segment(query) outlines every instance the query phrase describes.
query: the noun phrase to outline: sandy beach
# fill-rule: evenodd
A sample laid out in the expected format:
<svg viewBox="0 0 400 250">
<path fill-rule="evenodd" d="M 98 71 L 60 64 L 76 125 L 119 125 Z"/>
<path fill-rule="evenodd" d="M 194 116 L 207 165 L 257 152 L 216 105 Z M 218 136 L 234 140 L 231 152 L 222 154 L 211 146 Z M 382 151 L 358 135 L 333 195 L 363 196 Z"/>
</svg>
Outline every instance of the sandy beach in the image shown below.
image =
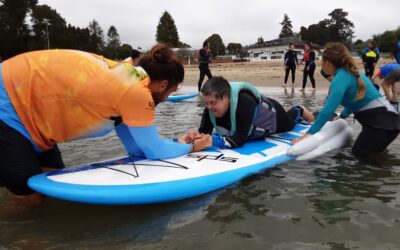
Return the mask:
<svg viewBox="0 0 400 250">
<path fill-rule="evenodd" d="M 222 76 L 229 81 L 246 81 L 260 87 L 280 87 L 284 82 L 284 75 L 285 73 L 283 65 L 283 61 L 265 61 L 261 62 L 251 62 L 229 63 L 222 63 L 210 64 L 210 69 L 214 77 L 215 76 Z M 196 86 L 199 78 L 199 72 L 198 65 L 185 65 L 185 77 L 184 84 L 187 86 Z M 326 89 L 329 85 L 328 81 L 323 78 L 320 73 L 321 68 L 320 63 L 322 61 L 318 60 L 314 76 L 316 80 L 316 89 Z M 296 71 L 296 87 L 301 88 L 303 74 L 304 64 L 301 64 Z M 377 66 L 380 66 L 392 62 L 392 59 L 380 59 Z M 361 59 L 356 59 L 360 73 L 364 73 Z M 311 88 L 310 80 L 308 79 L 306 88 Z M 288 84 L 291 85 L 291 74 L 289 76 Z M 207 80 L 206 76 L 203 83 Z"/>
</svg>

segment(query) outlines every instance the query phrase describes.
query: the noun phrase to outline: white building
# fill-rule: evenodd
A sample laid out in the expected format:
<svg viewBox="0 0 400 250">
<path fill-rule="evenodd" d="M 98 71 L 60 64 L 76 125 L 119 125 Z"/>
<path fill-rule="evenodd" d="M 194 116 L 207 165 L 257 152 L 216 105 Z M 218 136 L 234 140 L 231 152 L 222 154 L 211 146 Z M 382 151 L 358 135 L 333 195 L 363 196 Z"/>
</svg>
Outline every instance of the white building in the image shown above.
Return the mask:
<svg viewBox="0 0 400 250">
<path fill-rule="evenodd" d="M 263 42 L 261 37 L 259 38 L 257 43 L 246 47 L 247 51 L 249 55 L 249 60 L 252 61 L 278 60 L 283 60 L 285 54 L 289 49 L 289 44 L 293 43 L 295 47 L 295 51 L 297 52 L 298 58 L 300 61 L 303 57 L 304 51 L 304 45 L 307 43 L 296 37 L 289 37 L 287 38 L 281 38 L 269 41 Z M 311 49 L 315 51 L 318 57 L 321 46 L 315 44 L 311 44 Z"/>
</svg>

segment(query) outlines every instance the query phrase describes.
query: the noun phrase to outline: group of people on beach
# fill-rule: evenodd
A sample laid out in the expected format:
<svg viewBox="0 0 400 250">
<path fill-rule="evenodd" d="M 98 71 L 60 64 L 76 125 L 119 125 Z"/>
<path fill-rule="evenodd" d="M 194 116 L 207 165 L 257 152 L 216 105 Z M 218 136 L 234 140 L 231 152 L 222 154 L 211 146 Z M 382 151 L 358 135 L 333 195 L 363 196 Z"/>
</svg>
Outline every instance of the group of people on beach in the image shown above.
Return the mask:
<svg viewBox="0 0 400 250">
<path fill-rule="evenodd" d="M 373 82 L 374 86 L 379 90 L 380 87 L 378 83 L 375 83 L 375 79 L 379 76 L 381 69 L 375 70 L 377 63 L 380 58 L 380 53 L 374 41 L 369 41 L 367 46 L 361 53 L 361 57 L 366 76 L 370 78 Z M 303 79 L 302 86 L 300 90 L 304 92 L 306 87 L 308 78 L 309 78 L 312 86 L 312 90 L 316 91 L 314 74 L 316 67 L 315 61 L 316 59 L 316 53 L 311 48 L 311 43 L 306 43 L 304 46 L 304 53 L 303 58 L 300 62 L 300 64 L 304 63 L 303 75 Z M 295 76 L 296 70 L 299 65 L 298 54 L 293 43 L 290 43 L 287 51 L 284 56 L 284 65 L 285 71 L 284 82 L 283 87 L 287 87 L 288 78 L 291 72 L 292 87 L 296 87 L 295 80 Z M 393 53 L 393 56 L 397 62 L 390 66 L 385 65 L 385 67 L 391 68 L 400 63 L 400 40 L 396 45 L 396 49 Z M 385 94 L 388 95 L 387 88 L 387 84 L 382 84 L 382 88 L 384 86 Z M 396 86 L 392 84 L 391 86 Z"/>
<path fill-rule="evenodd" d="M 162 159 L 176 157 L 205 149 L 211 146 L 222 148 L 238 148 L 248 141 L 262 139 L 272 134 L 290 131 L 301 119 L 313 124 L 307 133 L 293 143 L 318 132 L 331 117 L 341 104 L 344 108 L 339 118 L 347 118 L 351 113 L 362 124 L 362 130 L 355 142 L 352 150 L 355 155 L 368 155 L 381 152 L 396 138 L 400 130 L 399 111 L 389 102 L 394 100 L 395 96 L 382 96 L 369 78 L 359 72 L 350 53 L 342 43 L 328 43 L 322 55 L 322 72 L 331 82 L 329 95 L 324 106 L 316 117 L 304 106 L 298 105 L 286 111 L 278 101 L 263 95 L 249 82 L 230 82 L 222 77 L 210 77 L 203 86 L 198 85 L 205 107 L 199 128 L 174 139 L 161 138 L 154 123 L 155 108 L 177 89 L 184 79 L 184 68 L 170 47 L 158 43 L 147 53 L 137 58 L 133 53 L 130 60 L 118 62 L 87 52 L 72 50 L 49 50 L 24 53 L 4 61 L 0 66 L 0 184 L 13 193 L 16 200 L 29 204 L 39 204 L 44 197 L 30 189 L 26 183 L 30 177 L 45 171 L 63 168 L 64 164 L 56 143 L 103 135 L 115 129 L 128 154 L 141 156 L 151 159 Z M 377 77 L 385 77 L 385 92 L 395 89 L 394 85 L 399 79 L 399 74 L 390 75 L 393 70 L 381 67 Z M 310 52 L 306 66 L 308 71 L 307 76 L 311 76 L 315 69 L 314 57 Z M 206 63 L 209 59 L 209 44 L 205 43 L 205 51 L 201 58 Z M 211 73 L 200 63 L 203 76 Z"/>
<path fill-rule="evenodd" d="M 300 63 L 304 63 L 303 78 L 302 87 L 300 90 L 304 92 L 307 82 L 308 78 L 309 78 L 312 86 L 312 90 L 315 91 L 316 89 L 314 74 L 316 67 L 315 61 L 316 59 L 316 55 L 315 51 L 311 50 L 311 43 L 306 43 L 304 46 L 304 51 L 303 58 Z M 291 72 L 292 87 L 296 86 L 295 85 L 295 77 L 296 69 L 298 68 L 299 62 L 295 48 L 294 44 L 290 42 L 288 51 L 284 54 L 284 62 L 285 74 L 283 87 L 286 87 L 289 75 Z"/>
</svg>

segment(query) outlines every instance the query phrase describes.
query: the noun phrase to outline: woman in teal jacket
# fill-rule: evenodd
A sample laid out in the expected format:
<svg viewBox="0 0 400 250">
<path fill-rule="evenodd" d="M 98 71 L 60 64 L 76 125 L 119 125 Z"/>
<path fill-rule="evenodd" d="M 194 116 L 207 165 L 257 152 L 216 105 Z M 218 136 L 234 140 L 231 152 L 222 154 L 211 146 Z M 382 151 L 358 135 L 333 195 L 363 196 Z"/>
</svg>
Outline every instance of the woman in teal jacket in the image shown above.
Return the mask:
<svg viewBox="0 0 400 250">
<path fill-rule="evenodd" d="M 340 104 L 344 107 L 339 118 L 346 118 L 353 113 L 355 118 L 362 126 L 362 130 L 355 142 L 352 149 L 353 154 L 358 155 L 368 155 L 381 152 L 399 135 L 400 123 L 398 112 L 378 91 L 373 85 L 370 79 L 364 75 L 359 73 L 355 62 L 347 48 L 342 43 L 328 43 L 326 46 L 322 56 L 322 69 L 326 74 L 334 76 L 330 86 L 330 94 L 323 108 L 316 118 L 315 122 L 305 135 L 292 142 L 295 143 L 308 136 L 317 133 L 325 124 L 334 113 Z"/>
</svg>

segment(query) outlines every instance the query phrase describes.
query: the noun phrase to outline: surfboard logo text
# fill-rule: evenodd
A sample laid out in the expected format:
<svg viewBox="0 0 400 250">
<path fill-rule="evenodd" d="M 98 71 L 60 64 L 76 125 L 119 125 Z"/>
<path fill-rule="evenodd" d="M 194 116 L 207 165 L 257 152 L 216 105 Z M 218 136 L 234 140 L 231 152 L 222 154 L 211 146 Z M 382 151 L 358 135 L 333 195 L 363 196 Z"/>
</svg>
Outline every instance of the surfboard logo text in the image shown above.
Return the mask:
<svg viewBox="0 0 400 250">
<path fill-rule="evenodd" d="M 189 154 L 185 157 L 191 158 L 195 158 L 199 159 L 196 161 L 209 160 L 214 160 L 227 162 L 236 163 L 238 160 L 238 158 L 230 157 L 224 157 L 224 154 L 216 155 L 211 155 L 193 154 Z"/>
</svg>

